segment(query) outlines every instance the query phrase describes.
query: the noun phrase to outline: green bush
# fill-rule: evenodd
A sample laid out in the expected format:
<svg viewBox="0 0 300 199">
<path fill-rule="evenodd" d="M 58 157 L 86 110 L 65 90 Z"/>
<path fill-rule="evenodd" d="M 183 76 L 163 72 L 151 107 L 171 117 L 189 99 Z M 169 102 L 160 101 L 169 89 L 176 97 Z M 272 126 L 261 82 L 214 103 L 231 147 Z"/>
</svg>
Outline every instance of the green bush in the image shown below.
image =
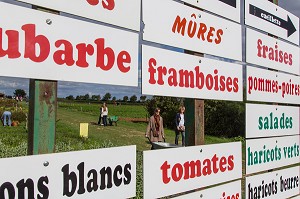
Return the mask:
<svg viewBox="0 0 300 199">
<path fill-rule="evenodd" d="M 244 136 L 245 130 L 245 104 L 241 102 L 222 101 L 218 100 L 205 100 L 205 134 L 216 136 L 227 137 L 231 138 L 232 137 Z"/>
</svg>

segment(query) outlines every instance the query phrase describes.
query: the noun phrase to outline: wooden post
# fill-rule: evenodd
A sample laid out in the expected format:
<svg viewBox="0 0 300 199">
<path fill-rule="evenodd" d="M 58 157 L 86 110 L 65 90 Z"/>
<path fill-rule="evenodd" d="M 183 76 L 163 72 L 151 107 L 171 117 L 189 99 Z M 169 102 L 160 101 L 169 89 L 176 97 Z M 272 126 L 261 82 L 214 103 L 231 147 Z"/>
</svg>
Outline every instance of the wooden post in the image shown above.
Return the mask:
<svg viewBox="0 0 300 199">
<path fill-rule="evenodd" d="M 57 105 L 57 81 L 51 81 L 30 79 L 29 88 L 29 104 L 28 127 L 28 155 L 40 154 L 53 153 L 55 150 L 56 121 Z M 52 11 L 44 9 L 39 9 L 37 6 L 33 6 L 33 9 L 44 10 L 42 11 L 50 12 L 56 14 L 60 13 L 56 11 Z"/>
</svg>

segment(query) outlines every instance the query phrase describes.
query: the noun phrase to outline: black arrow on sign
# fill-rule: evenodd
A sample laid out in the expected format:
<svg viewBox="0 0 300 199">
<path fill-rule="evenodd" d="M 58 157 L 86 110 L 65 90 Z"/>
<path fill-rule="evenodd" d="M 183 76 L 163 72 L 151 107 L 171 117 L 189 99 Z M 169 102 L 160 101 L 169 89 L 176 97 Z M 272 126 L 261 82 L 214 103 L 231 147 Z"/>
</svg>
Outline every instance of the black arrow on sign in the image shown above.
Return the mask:
<svg viewBox="0 0 300 199">
<path fill-rule="evenodd" d="M 287 30 L 287 35 L 288 37 L 293 34 L 296 30 L 296 29 L 289 16 L 287 14 L 287 21 L 280 18 L 272 14 L 257 7 L 250 4 L 249 5 L 249 13 L 257 17 L 267 21 L 282 28 Z"/>
<path fill-rule="evenodd" d="M 236 0 L 218 0 L 226 4 L 235 8 L 236 8 Z"/>
</svg>

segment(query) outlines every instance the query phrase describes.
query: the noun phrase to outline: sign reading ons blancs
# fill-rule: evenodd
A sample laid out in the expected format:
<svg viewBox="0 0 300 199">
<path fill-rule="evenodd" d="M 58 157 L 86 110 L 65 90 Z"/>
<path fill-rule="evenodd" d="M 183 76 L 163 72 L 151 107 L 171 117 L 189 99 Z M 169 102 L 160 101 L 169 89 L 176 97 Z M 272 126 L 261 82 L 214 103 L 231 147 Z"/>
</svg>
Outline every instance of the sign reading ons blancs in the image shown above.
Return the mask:
<svg viewBox="0 0 300 199">
<path fill-rule="evenodd" d="M 272 34 L 276 36 L 280 37 L 293 43 L 299 46 L 299 18 L 276 5 L 269 1 L 265 0 L 245 0 L 245 24 Z"/>
<path fill-rule="evenodd" d="M 295 196 L 299 194 L 299 185 L 300 187 L 299 178 L 300 167 L 299 166 L 293 167 L 287 169 L 274 171 L 275 172 L 270 172 L 263 174 L 246 177 L 245 190 L 246 199 L 265 198 L 274 198 L 272 199 L 281 198 L 289 198 Z"/>
<path fill-rule="evenodd" d="M 277 136 L 294 135 L 299 134 L 299 123 L 300 119 L 299 114 L 299 107 L 291 106 L 262 105 L 258 104 L 246 104 L 246 138 L 266 137 Z"/>
<path fill-rule="evenodd" d="M 206 145 L 200 146 L 196 146 L 158 150 L 144 151 L 143 162 L 144 184 L 144 199 L 152 199 L 192 190 L 241 178 L 242 176 L 242 165 L 241 142 L 233 142 L 231 143 Z"/>
<path fill-rule="evenodd" d="M 299 47 L 269 36 L 247 28 L 246 31 L 246 62 L 270 68 L 277 70 L 286 72 L 298 75 L 300 74 L 299 57 L 300 54 Z"/>
<path fill-rule="evenodd" d="M 300 135 L 295 135 L 293 136 L 275 137 L 271 138 L 255 139 L 250 139 L 246 140 L 246 174 L 249 174 L 267 170 L 281 167 L 293 164 L 299 163 L 300 152 L 299 147 L 299 141 Z"/>
<path fill-rule="evenodd" d="M 240 21 L 240 0 L 213 0 L 205 1 L 187 0 L 182 0 L 182 1 L 197 7 L 214 13 L 222 16 L 226 18 L 230 19 L 239 23 Z"/>
<path fill-rule="evenodd" d="M 247 66 L 247 100 L 253 101 L 276 102 L 281 103 L 300 104 L 300 77 L 298 76 L 285 74 L 283 73 Z"/>
<path fill-rule="evenodd" d="M 32 199 L 36 198 L 51 199 L 65 199 L 72 198 L 81 199 L 112 198 L 121 199 L 134 197 L 136 193 L 136 146 L 120 147 L 73 152 L 59 153 L 9 158 L 0 158 L 1 169 L 0 172 L 1 176 L 0 183 L 1 187 L 0 198 L 23 198 Z"/>
<path fill-rule="evenodd" d="M 0 37 L 2 41 L 0 45 L 0 55 L 1 75 L 5 76 L 55 80 L 121 85 L 134 86 L 138 86 L 138 34 L 104 26 L 81 21 L 17 6 L 0 2 Z"/>
<path fill-rule="evenodd" d="M 210 54 L 235 60 L 242 60 L 242 40 L 241 25 L 205 12 L 199 10 L 171 0 L 143 0 L 142 9 L 143 17 L 143 21 L 145 25 L 143 32 L 143 39 L 149 41 L 186 49 L 198 52 Z"/>
<path fill-rule="evenodd" d="M 97 0 L 44 0 L 17 0 L 19 1 L 28 3 L 68 13 L 91 19 L 107 23 L 126 28 L 138 31 L 140 30 L 140 12 L 141 0 L 107 0 L 103 1 Z"/>
<path fill-rule="evenodd" d="M 239 101 L 243 101 L 243 93 L 242 66 L 237 64 L 209 59 L 167 50 L 157 48 L 143 45 L 142 48 L 142 94 L 152 95 L 171 96 L 192 98 L 213 99 Z"/>
</svg>

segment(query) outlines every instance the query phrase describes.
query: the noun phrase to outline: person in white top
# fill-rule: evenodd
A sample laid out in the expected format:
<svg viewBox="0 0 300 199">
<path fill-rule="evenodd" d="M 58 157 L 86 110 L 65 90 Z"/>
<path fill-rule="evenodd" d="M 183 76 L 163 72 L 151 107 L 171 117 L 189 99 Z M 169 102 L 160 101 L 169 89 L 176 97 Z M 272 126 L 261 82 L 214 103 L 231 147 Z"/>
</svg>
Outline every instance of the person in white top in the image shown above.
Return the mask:
<svg viewBox="0 0 300 199">
<path fill-rule="evenodd" d="M 104 126 L 107 126 L 107 122 L 108 108 L 106 105 L 106 103 L 103 103 L 102 107 L 101 108 L 101 114 L 102 122 Z"/>
<path fill-rule="evenodd" d="M 185 117 L 184 119 L 185 108 L 184 106 L 180 106 L 179 111 L 176 115 L 175 124 L 176 122 L 175 135 L 175 144 L 178 145 L 179 135 L 181 132 L 182 140 L 182 146 L 185 146 Z"/>
</svg>

